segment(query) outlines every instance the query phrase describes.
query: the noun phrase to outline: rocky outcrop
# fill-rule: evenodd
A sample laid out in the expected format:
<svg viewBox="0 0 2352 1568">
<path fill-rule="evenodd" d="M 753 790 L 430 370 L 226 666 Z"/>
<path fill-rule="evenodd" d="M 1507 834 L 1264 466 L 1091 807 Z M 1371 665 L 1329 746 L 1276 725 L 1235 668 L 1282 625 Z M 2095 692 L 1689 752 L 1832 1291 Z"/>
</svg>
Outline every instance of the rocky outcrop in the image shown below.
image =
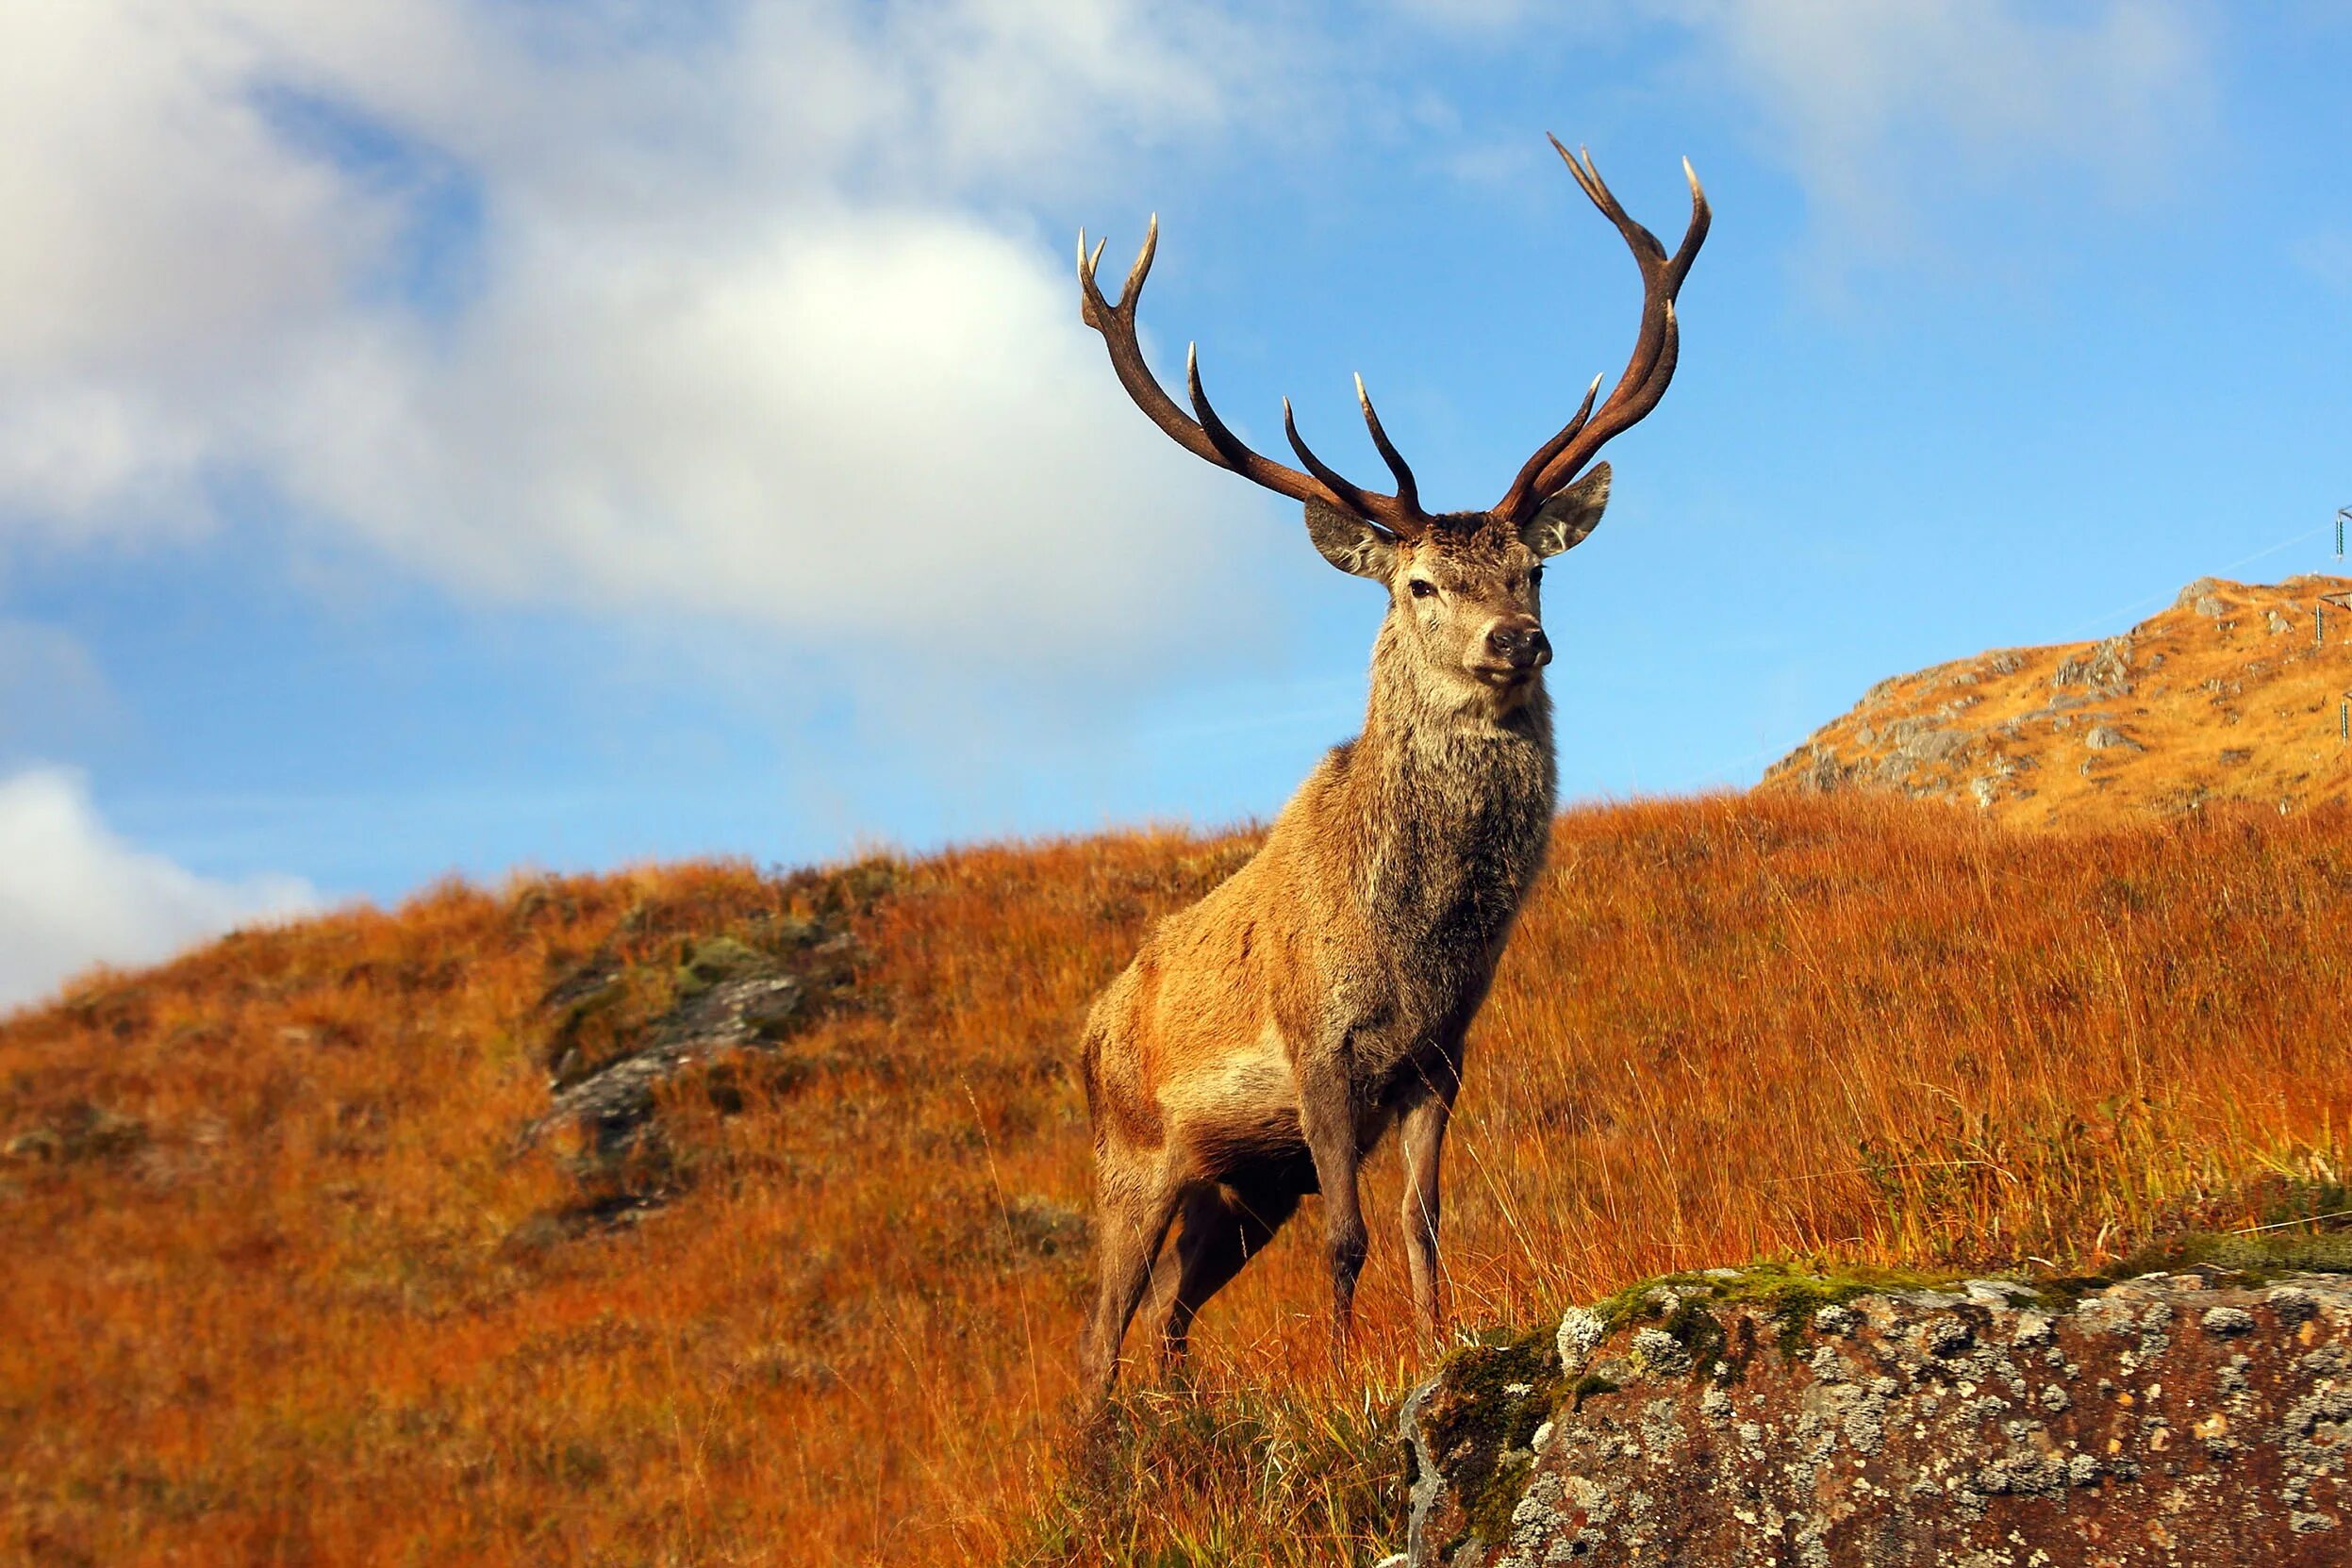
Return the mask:
<svg viewBox="0 0 2352 1568">
<path fill-rule="evenodd" d="M 552 1108 L 526 1127 L 521 1140 L 527 1145 L 564 1122 L 578 1124 L 600 1152 L 611 1154 L 640 1134 L 655 1113 L 658 1088 L 690 1067 L 743 1051 L 772 1052 L 812 1011 L 810 984 L 778 959 L 725 938 L 690 952 L 673 1005 L 645 1025 L 638 1040 L 620 1054 L 584 1068 L 576 1061 L 576 1048 L 566 1048 L 554 1065 Z M 552 993 L 553 1005 L 571 1009 L 570 1017 L 621 992 L 625 976 L 615 971 L 580 978 Z"/>
<path fill-rule="evenodd" d="M 709 1105 L 725 1114 L 740 1108 L 747 1093 L 784 1094 L 834 1063 L 796 1048 L 797 1036 L 849 997 L 859 948 L 837 921 L 786 919 L 749 933 L 756 942 L 723 933 L 684 942 L 673 965 L 623 963 L 610 954 L 592 955 L 554 984 L 540 1001 L 550 1075 L 551 1107 L 522 1129 L 515 1144 L 519 1152 L 566 1131 L 576 1133 L 576 1150 L 568 1158 L 580 1197 L 560 1212 L 533 1220 L 532 1236 L 632 1222 L 672 1198 L 689 1183 L 692 1169 L 659 1115 L 665 1097 L 689 1079 Z"/>
<path fill-rule="evenodd" d="M 1405 1407 L 1414 1486 L 1410 1561 L 1417 1568 L 1535 1568 L 1546 1564 L 1839 1565 L 2341 1565 L 2352 1560 L 2352 1278 L 2338 1272 L 2205 1267 L 2121 1279 L 2046 1282 L 1825 1279 L 1764 1268 L 1669 1277 L 1565 1317 L 1556 1331 L 1462 1351 Z"/>
<path fill-rule="evenodd" d="M 1860 701 L 1767 769 L 1761 787 L 1820 794 L 1860 791 L 1970 802 L 1997 821 L 2032 826 L 2201 812 L 2210 803 L 2240 800 L 2289 812 L 2352 798 L 2352 750 L 2343 740 L 2352 700 L 2352 618 L 2322 612 L 2352 594 L 2344 578 L 2305 576 L 2269 586 L 2202 578 L 2184 588 L 2176 605 L 2105 641 L 2000 650 L 1878 682 Z"/>
</svg>

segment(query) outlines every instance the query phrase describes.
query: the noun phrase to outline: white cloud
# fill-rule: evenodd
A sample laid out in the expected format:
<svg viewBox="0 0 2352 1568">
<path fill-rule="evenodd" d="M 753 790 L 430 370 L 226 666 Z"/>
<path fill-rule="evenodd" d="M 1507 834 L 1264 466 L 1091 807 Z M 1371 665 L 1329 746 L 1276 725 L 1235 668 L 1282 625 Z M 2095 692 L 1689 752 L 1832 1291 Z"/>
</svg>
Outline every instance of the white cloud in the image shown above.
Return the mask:
<svg viewBox="0 0 2352 1568">
<path fill-rule="evenodd" d="M 389 214 L 321 166 L 296 156 L 273 137 L 248 93 L 238 51 L 188 10 L 129 3 L 27 0 L 0 20 L 0 230 L 14 238 L 0 249 L 0 528 L 79 538 L 104 532 L 185 530 L 201 520 L 191 481 L 223 442 L 218 402 L 224 363 L 257 356 L 339 310 L 344 282 L 384 237 Z"/>
<path fill-rule="evenodd" d="M 1264 503 L 1161 442 L 1121 402 L 1077 312 L 1062 250 L 1002 205 L 1072 196 L 1152 145 L 1333 121 L 1315 44 L 1250 11 L 1116 0 L 799 0 L 675 9 L 639 3 L 531 8 L 456 0 L 21 0 L 0 21 L 0 231 L 40 240 L 0 247 L 0 536 L 145 535 L 204 526 L 222 476 L 282 489 L 309 527 L 359 538 L 465 592 L 744 621 L 799 649 L 836 651 L 880 615 L 901 616 L 912 657 L 1035 668 L 1073 638 L 1135 669 L 1201 631 L 1178 606 L 1209 586 L 1255 580 L 1211 564 L 1253 536 L 1200 534 Z M 2206 94 L 2196 32 L 2181 5 L 2105 0 L 2055 14 L 2010 0 L 1624 0 L 1578 25 L 1647 18 L 1685 33 L 1688 52 L 1749 99 L 1814 201 L 1822 251 L 1908 243 L 1922 182 L 2003 179 L 2026 168 L 2112 191 L 2160 177 Z M 452 186 L 480 211 L 465 289 L 430 310 L 400 296 L 399 261 Z M 1556 26 L 1513 0 L 1398 0 L 1437 26 Z"/>
<path fill-rule="evenodd" d="M 389 552 L 481 593 L 738 617 L 830 650 L 865 642 L 995 666 L 1033 664 L 1067 652 L 1072 642 L 1139 655 L 1168 610 L 1232 571 L 1219 561 L 1247 539 L 1225 485 L 1152 431 L 1118 392 L 1098 344 L 1074 327 L 1074 284 L 1043 275 L 1026 248 L 982 224 L 919 211 L 812 214 L 687 255 L 660 243 L 577 248 L 554 239 L 479 304 L 464 339 L 445 352 L 400 334 L 355 334 L 340 355 L 322 359 L 278 431 L 277 473 L 313 509 L 345 520 Z"/>
<path fill-rule="evenodd" d="M 205 879 L 164 858 L 126 844 L 101 820 L 79 774 L 44 767 L 0 779 L 0 1010 L 45 996 L 68 977 L 98 964 L 127 966 L 152 963 L 197 941 L 240 925 L 292 916 L 317 907 L 317 893 L 300 879 L 265 875 L 229 883 Z"/>
<path fill-rule="evenodd" d="M 1752 93 L 1838 239 L 1882 245 L 1902 243 L 1916 210 L 1915 189 L 1942 190 L 1956 177 L 2005 180 L 2034 171 L 2089 182 L 2093 195 L 2137 196 L 2162 178 L 2168 160 L 2205 121 L 2210 91 L 2197 28 L 2179 4 L 2114 0 L 2059 12 L 2007 0 L 1655 0 L 1692 28 L 1700 50 L 1713 56 Z"/>
<path fill-rule="evenodd" d="M 718 8 L 700 36 L 656 8 L 531 9 L 452 1 L 41 0 L 0 25 L 0 230 L 44 239 L 0 255 L 0 531 L 81 537 L 201 526 L 220 475 L 276 489 L 307 527 L 356 537 L 465 593 L 679 617 L 726 617 L 855 670 L 863 640 L 890 647 L 875 671 L 1052 668 L 1082 644 L 1094 677 L 1133 673 L 1210 635 L 1185 608 L 1265 532 L 1244 489 L 1169 447 L 1127 406 L 1078 310 L 1063 246 L 988 206 L 1016 176 L 1023 198 L 1071 190 L 1135 148 L 1273 109 L 1276 52 L 1262 33 L 1211 12 L 1118 0 L 972 0 L 880 8 L 848 0 Z M 479 203 L 470 286 L 437 309 L 421 308 L 392 283 L 407 236 L 456 181 Z"/>
<path fill-rule="evenodd" d="M 1854 253 L 1897 254 L 1925 244 L 1925 212 L 1950 204 L 1955 186 L 1995 191 L 2005 199 L 2057 194 L 2071 203 L 2133 201 L 2168 189 L 2211 119 L 2215 93 L 2203 20 L 2182 0 L 2094 0 L 2060 8 L 2020 0 L 1617 0 L 1577 11 L 1570 24 L 1612 57 L 1626 55 L 1638 28 L 1664 31 L 1665 63 L 1643 57 L 1637 69 L 1713 88 L 1751 107 L 1765 155 L 1796 174 L 1811 204 L 1816 263 L 1834 274 Z M 1430 26 L 1489 44 L 1540 29 L 1546 46 L 1559 46 L 1563 18 L 1523 0 L 1390 0 L 1392 7 Z M 1981 260 L 1985 236 L 1966 238 Z"/>
<path fill-rule="evenodd" d="M 78 0 L 26 0 L 11 8 L 0 55 L 0 197 L 13 242 L 0 249 L 0 360 L 12 378 L 112 367 L 167 372 L 188 359 L 335 307 L 344 277 L 380 242 L 386 217 L 324 166 L 290 154 L 254 103 L 244 54 L 215 29 L 190 22 L 205 9 Z"/>
</svg>

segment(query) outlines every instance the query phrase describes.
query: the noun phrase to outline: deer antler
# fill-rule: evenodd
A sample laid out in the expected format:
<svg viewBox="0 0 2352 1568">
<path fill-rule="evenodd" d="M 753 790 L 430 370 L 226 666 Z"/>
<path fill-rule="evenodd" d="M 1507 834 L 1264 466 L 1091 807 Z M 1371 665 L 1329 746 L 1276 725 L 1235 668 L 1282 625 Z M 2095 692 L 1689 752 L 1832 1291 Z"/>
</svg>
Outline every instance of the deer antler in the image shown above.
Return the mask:
<svg viewBox="0 0 2352 1568">
<path fill-rule="evenodd" d="M 1106 301 L 1095 278 L 1103 244 L 1088 254 L 1084 230 L 1079 237 L 1078 273 L 1082 286 L 1082 320 L 1103 336 L 1118 378 L 1139 408 L 1172 439 L 1195 454 L 1294 500 L 1320 502 L 1378 524 L 1403 538 L 1424 534 L 1433 521 L 1419 505 L 1414 475 L 1385 434 L 1358 377 L 1359 399 L 1374 442 L 1396 479 L 1399 492 L 1390 496 L 1359 488 L 1317 457 L 1300 437 L 1287 398 L 1284 404 L 1284 431 L 1292 448 L 1309 471 L 1301 472 L 1259 454 L 1243 443 L 1217 415 L 1201 384 L 1196 344 L 1187 348 L 1186 388 L 1197 419 L 1187 417 L 1163 390 L 1144 360 L 1135 333 L 1135 308 L 1157 247 L 1156 214 L 1116 304 Z"/>
<path fill-rule="evenodd" d="M 1642 320 L 1633 353 L 1609 398 L 1596 413 L 1592 407 L 1600 381 L 1597 376 L 1571 421 L 1531 456 L 1490 515 L 1516 529 L 1591 461 L 1604 443 L 1646 416 L 1662 398 L 1676 370 L 1680 343 L 1674 303 L 1680 288 L 1707 234 L 1712 215 L 1699 183 L 1687 159 L 1682 164 L 1692 195 L 1692 217 L 1679 248 L 1669 257 L 1655 236 L 1630 217 L 1606 186 L 1587 152 L 1573 156 L 1556 137 L 1549 138 L 1586 196 L 1615 225 L 1632 252 L 1645 284 Z"/>
<path fill-rule="evenodd" d="M 1144 360 L 1136 337 L 1135 309 L 1157 247 L 1156 214 L 1116 304 L 1105 299 L 1095 277 L 1103 244 L 1088 254 L 1085 231 L 1080 232 L 1077 261 L 1084 322 L 1103 336 L 1116 373 L 1133 401 L 1168 436 L 1193 454 L 1291 499 L 1323 503 L 1380 525 L 1401 537 L 1417 537 L 1439 521 L 1422 508 L 1413 472 L 1385 433 L 1359 375 L 1356 389 L 1371 439 L 1399 486 L 1394 496 L 1364 490 L 1319 459 L 1300 437 L 1288 399 L 1284 400 L 1284 433 L 1306 473 L 1267 459 L 1242 443 L 1215 412 L 1201 386 L 1195 345 L 1187 348 L 1186 385 L 1195 417 L 1187 417 L 1159 385 Z M 1597 377 L 1568 424 L 1528 459 L 1503 498 L 1486 516 L 1516 531 L 1585 467 L 1608 440 L 1646 416 L 1660 401 L 1674 373 L 1680 346 L 1674 300 L 1707 232 L 1712 214 L 1687 158 L 1682 166 L 1692 192 L 1692 217 L 1681 244 L 1670 257 L 1655 236 L 1631 219 L 1604 184 L 1587 152 L 1579 158 L 1553 136 L 1551 140 L 1587 197 L 1615 224 L 1631 250 L 1644 280 L 1644 306 L 1634 351 L 1609 399 L 1594 411 L 1600 378 Z"/>
</svg>

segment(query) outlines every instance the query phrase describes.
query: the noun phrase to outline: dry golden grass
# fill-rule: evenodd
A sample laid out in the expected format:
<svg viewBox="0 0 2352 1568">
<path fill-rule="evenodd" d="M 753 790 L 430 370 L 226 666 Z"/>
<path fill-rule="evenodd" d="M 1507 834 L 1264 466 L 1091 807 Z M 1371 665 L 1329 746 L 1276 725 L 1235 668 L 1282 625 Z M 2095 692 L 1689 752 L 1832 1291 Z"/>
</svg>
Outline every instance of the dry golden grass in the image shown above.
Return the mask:
<svg viewBox="0 0 2352 1568">
<path fill-rule="evenodd" d="M 1767 772 L 1765 789 L 1816 786 L 1825 751 L 1843 786 L 1977 802 L 1981 779 L 1988 816 L 2017 827 L 2118 822 L 2245 801 L 2285 812 L 2352 798 L 2352 749 L 2341 737 L 2344 703 L 2352 698 L 2352 606 L 2324 601 L 2352 592 L 2352 578 L 2306 575 L 2269 586 L 2206 578 L 2184 591 L 2182 602 L 2130 629 L 2122 686 L 2085 682 L 2079 670 L 2102 646 L 2089 642 L 1996 651 L 1888 679 Z M 1902 751 L 1900 741 L 1924 727 L 1927 740 L 1968 743 L 1949 757 Z M 2102 726 L 2129 743 L 2093 750 L 2085 741 Z"/>
<path fill-rule="evenodd" d="M 574 1196 L 558 1154 L 513 1152 L 514 1131 L 545 1105 L 543 989 L 591 950 L 661 962 L 684 939 L 792 913 L 820 887 L 709 865 L 428 893 L 392 914 L 359 911 L 226 940 L 154 972 L 91 979 L 61 1002 L 0 1023 L 0 1560 L 47 1563 L 1332 1562 L 1370 1560 L 1400 1528 L 1389 1420 L 1416 1367 L 1399 1246 L 1383 1228 L 1365 1281 L 1361 1363 L 1337 1384 L 1321 1365 L 1324 1289 L 1314 1208 L 1203 1318 L 1200 1392 L 1133 1395 L 1116 1441 L 1073 1450 L 1061 1414 L 1085 1279 L 1086 1133 L 1069 1056 L 1081 1013 L 1152 919 L 1228 871 L 1248 840 L 1168 832 L 952 851 L 908 865 L 860 923 L 859 1000 L 791 1044 L 819 1069 L 726 1118 L 685 1092 L 671 1107 L 693 1185 L 638 1227 L 566 1239 L 541 1219 Z M 1529 1323 L 1655 1271 L 1768 1256 L 2074 1267 L 2113 1257 L 2171 1223 L 2258 1224 L 2341 1181 L 2352 1116 L 2352 815 L 2226 811 L 2095 833 L 2019 835 L 1962 808 L 1898 801 L 1757 796 L 1573 811 L 1477 1031 L 1448 1175 L 1447 1272 L 1463 1324 Z M 1394 1209 L 1394 1159 L 1381 1156 L 1369 1203 Z"/>
</svg>

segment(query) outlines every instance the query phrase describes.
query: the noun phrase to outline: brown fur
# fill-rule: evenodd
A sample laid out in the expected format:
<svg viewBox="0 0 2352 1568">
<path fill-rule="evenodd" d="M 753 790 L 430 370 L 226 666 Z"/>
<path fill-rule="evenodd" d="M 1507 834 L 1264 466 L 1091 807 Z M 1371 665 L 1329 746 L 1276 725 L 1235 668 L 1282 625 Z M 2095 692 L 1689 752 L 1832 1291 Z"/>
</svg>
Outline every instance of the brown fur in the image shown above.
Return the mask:
<svg viewBox="0 0 2352 1568">
<path fill-rule="evenodd" d="M 1542 864 L 1556 785 L 1549 703 L 1538 668 L 1498 674 L 1487 637 L 1498 625 L 1535 626 L 1535 553 L 1516 536 L 1491 526 L 1436 530 L 1418 541 L 1371 540 L 1389 587 L 1391 603 L 1376 642 L 1364 733 L 1330 752 L 1284 808 L 1256 856 L 1197 904 L 1163 921 L 1090 1013 L 1083 1062 L 1095 1141 L 1101 1285 L 1085 1348 L 1093 1388 L 1108 1391 L 1123 1337 L 1171 1224 L 1183 1217 L 1164 1353 L 1180 1358 L 1193 1313 L 1272 1234 L 1304 1194 L 1322 1191 L 1334 1289 L 1334 1348 L 1344 1341 L 1366 1239 L 1356 1196 L 1357 1165 L 1393 1124 L 1405 1125 L 1407 1190 L 1403 1213 L 1419 1329 L 1433 1339 L 1441 1320 L 1436 1271 L 1437 1164 L 1446 1117 L 1462 1077 L 1464 1034 L 1484 996 L 1517 910 Z M 1587 488 L 1605 495 L 1605 469 Z M 1416 577 L 1439 591 L 1416 597 Z"/>
<path fill-rule="evenodd" d="M 1091 1388 L 1107 1395 L 1124 1336 L 1170 1228 L 1181 1217 L 1163 1354 L 1181 1358 L 1197 1310 L 1270 1238 L 1308 1192 L 1322 1193 L 1333 1296 L 1333 1353 L 1343 1352 L 1366 1241 L 1357 1187 L 1358 1165 L 1392 1124 L 1400 1127 L 1406 1176 L 1403 1218 L 1418 1328 L 1433 1342 L 1440 1321 L 1437 1255 L 1440 1150 L 1463 1066 L 1463 1042 L 1546 848 L 1555 779 L 1536 587 L 1543 559 L 1582 541 L 1605 506 L 1610 471 L 1593 456 L 1663 397 L 1680 355 L 1674 299 L 1710 225 L 1709 207 L 1686 160 L 1693 216 L 1672 255 L 1615 202 L 1592 161 L 1552 140 L 1579 186 L 1631 248 L 1645 286 L 1640 332 L 1625 372 L 1597 409 L 1598 378 L 1569 423 L 1532 455 L 1492 510 L 1432 515 L 1358 380 L 1366 430 L 1399 486 L 1394 495 L 1362 490 L 1312 455 L 1285 413 L 1285 433 L 1308 472 L 1270 460 L 1244 445 L 1215 414 L 1190 362 L 1187 416 L 1151 375 L 1135 333 L 1135 309 L 1157 246 L 1155 219 L 1116 303 L 1101 293 L 1083 230 L 1077 251 L 1082 319 L 1101 333 L 1118 380 L 1147 417 L 1187 451 L 1305 504 L 1309 536 L 1333 566 L 1385 584 L 1391 605 L 1376 642 L 1365 731 L 1330 753 L 1286 805 L 1258 854 L 1201 903 L 1163 922 L 1090 1013 L 1082 1061 L 1096 1147 L 1100 1287 L 1084 1350 Z"/>
</svg>

